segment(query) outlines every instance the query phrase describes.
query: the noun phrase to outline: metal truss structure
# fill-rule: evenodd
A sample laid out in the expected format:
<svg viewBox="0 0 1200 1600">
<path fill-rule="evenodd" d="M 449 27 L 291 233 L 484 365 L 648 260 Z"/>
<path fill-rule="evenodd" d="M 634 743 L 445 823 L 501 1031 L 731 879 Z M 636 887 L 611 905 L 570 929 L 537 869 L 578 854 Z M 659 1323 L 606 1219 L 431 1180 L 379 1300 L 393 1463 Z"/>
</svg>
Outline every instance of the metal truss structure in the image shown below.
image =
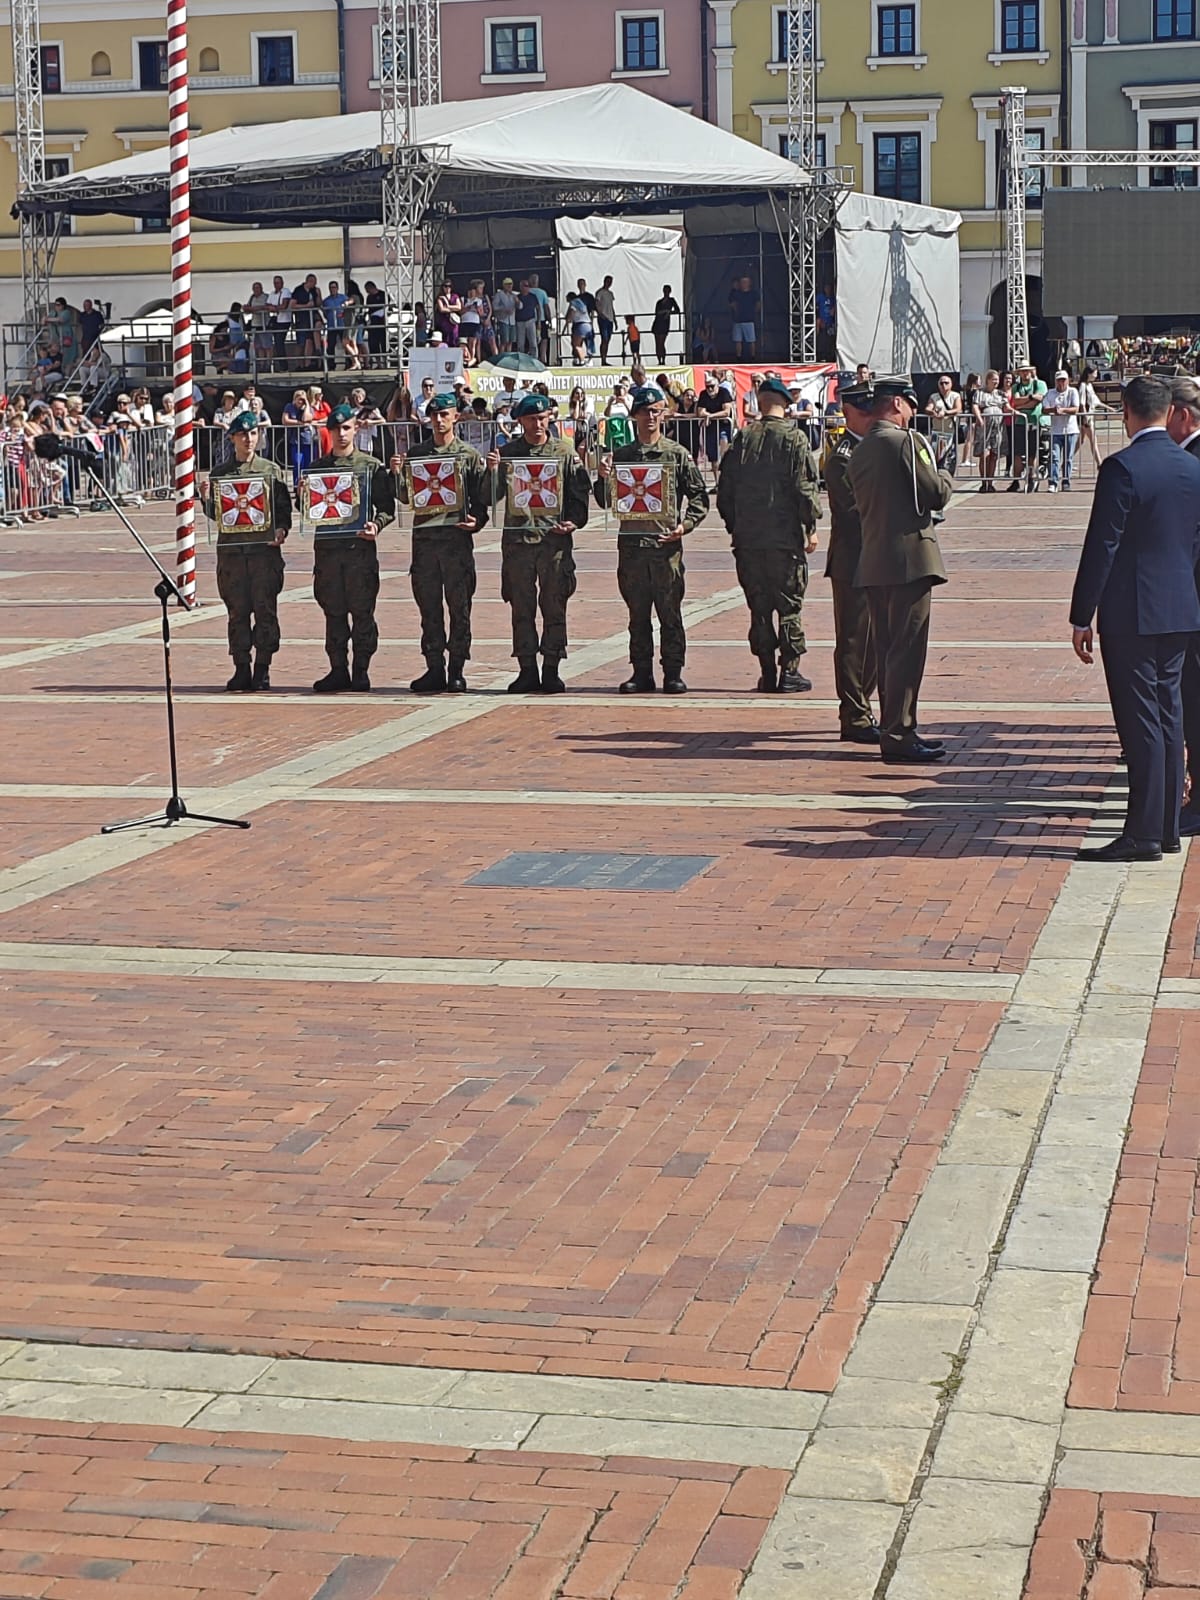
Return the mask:
<svg viewBox="0 0 1200 1600">
<path fill-rule="evenodd" d="M 1054 169 L 1200 169 L 1200 150 L 1094 150 L 1028 149 L 1025 136 L 1025 87 L 1002 89 L 1003 129 L 1001 172 L 1007 175 L 1005 234 L 1008 322 L 1008 364 L 1011 369 L 1029 359 L 1029 338 L 1026 284 L 1027 278 L 1026 224 L 1029 173 Z"/>
<path fill-rule="evenodd" d="M 814 362 L 817 354 L 816 264 L 820 233 L 815 172 L 817 148 L 817 0 L 789 0 L 785 11 L 787 78 L 787 151 L 789 158 L 810 174 L 811 183 L 788 192 L 785 249 L 788 277 L 790 355 L 793 361 Z"/>
<path fill-rule="evenodd" d="M 11 0 L 11 26 L 16 134 L 17 192 L 21 197 L 45 181 L 45 151 L 41 73 L 41 51 L 38 0 Z M 62 218 L 21 211 L 19 215 L 25 342 L 32 346 L 49 307 L 51 277 Z"/>
<path fill-rule="evenodd" d="M 427 304 L 432 294 L 434 277 L 442 265 L 423 244 L 422 226 L 440 167 L 436 152 L 413 143 L 413 108 L 440 102 L 441 93 L 439 0 L 379 0 L 379 62 L 382 148 L 385 164 L 382 183 L 382 216 L 383 286 L 389 308 L 386 320 L 388 367 L 399 374 L 403 361 L 403 338 L 399 313 L 403 306 L 415 304 L 423 280 Z"/>
</svg>

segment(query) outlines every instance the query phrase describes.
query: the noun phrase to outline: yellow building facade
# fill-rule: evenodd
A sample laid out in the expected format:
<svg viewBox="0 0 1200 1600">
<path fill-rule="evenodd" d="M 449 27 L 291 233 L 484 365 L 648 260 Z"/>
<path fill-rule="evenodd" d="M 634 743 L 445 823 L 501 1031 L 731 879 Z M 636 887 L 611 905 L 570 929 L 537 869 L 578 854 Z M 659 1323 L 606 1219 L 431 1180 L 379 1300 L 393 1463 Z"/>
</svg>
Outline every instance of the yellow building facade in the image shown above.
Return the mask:
<svg viewBox="0 0 1200 1600">
<path fill-rule="evenodd" d="M 1060 146 L 1063 59 L 1060 0 L 825 0 L 818 7 L 818 162 L 852 168 L 861 191 L 960 211 L 962 369 L 979 372 L 1004 358 L 1002 185 L 999 166 L 1001 89 L 1014 83 L 1027 87 L 1028 143 L 1053 148 Z M 714 17 L 715 108 L 721 125 L 779 154 L 787 151 L 787 8 L 770 0 L 708 0 Z M 1040 273 L 1040 187 L 1029 196 L 1029 276 Z M 1035 282 L 1030 309 L 1037 309 Z"/>
<path fill-rule="evenodd" d="M 117 0 L 108 8 L 97 0 L 42 0 L 40 25 L 47 176 L 83 170 L 167 143 L 165 0 Z M 337 9 L 331 0 L 193 0 L 189 6 L 190 122 L 194 136 L 241 124 L 252 141 L 254 126 L 290 119 L 336 115 L 339 109 Z M 73 219 L 59 244 L 52 287 L 77 306 L 85 296 L 111 304 L 113 321 L 170 297 L 169 234 L 163 226 L 104 215 Z M 341 275 L 343 243 L 339 228 L 267 232 L 195 222 L 193 241 L 194 302 L 200 313 L 225 311 L 233 300 L 245 299 L 252 280 L 282 273 L 290 286 L 311 269 L 323 279 Z M 16 191 L 15 117 L 10 30 L 6 18 L 0 34 L 0 194 Z M 0 217 L 0 322 L 21 319 L 20 255 L 16 227 L 5 206 Z"/>
</svg>

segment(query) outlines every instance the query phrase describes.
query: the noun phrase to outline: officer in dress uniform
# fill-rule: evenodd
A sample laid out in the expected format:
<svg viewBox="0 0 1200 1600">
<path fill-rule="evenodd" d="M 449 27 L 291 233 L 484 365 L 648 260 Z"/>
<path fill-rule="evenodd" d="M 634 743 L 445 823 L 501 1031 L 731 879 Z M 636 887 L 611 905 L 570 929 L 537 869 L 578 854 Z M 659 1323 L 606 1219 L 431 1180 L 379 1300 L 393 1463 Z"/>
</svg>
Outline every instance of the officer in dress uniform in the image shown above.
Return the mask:
<svg viewBox="0 0 1200 1600">
<path fill-rule="evenodd" d="M 672 469 L 675 513 L 661 529 L 618 516 L 618 586 L 629 613 L 631 677 L 619 686 L 621 693 L 656 692 L 652 614 L 658 615 L 664 693 L 681 695 L 687 691 L 682 675 L 687 647 L 682 613 L 685 585 L 682 539 L 703 519 L 709 509 L 709 497 L 694 459 L 683 446 L 663 436 L 662 425 L 667 408 L 666 395 L 656 385 L 636 388 L 630 404 L 636 439 L 603 458 L 594 492 L 601 507 L 617 503 L 613 475 L 619 465 L 654 462 Z"/>
<path fill-rule="evenodd" d="M 375 457 L 354 448 L 358 419 L 354 409 L 343 403 L 332 410 L 325 423 L 330 439 L 330 451 L 314 463 L 309 472 L 355 472 L 369 494 L 368 520 L 356 536 L 330 536 L 314 538 L 314 595 L 326 618 L 326 650 L 331 671 L 312 686 L 317 693 L 370 690 L 369 663 L 379 644 L 375 610 L 379 587 L 378 533 L 395 519 L 394 479 Z M 353 641 L 353 671 L 348 668 L 348 647 Z"/>
<path fill-rule="evenodd" d="M 553 401 L 540 393 L 523 396 L 514 411 L 521 435 L 487 456 L 487 467 L 496 474 L 497 494 L 506 498 L 501 554 L 501 595 L 512 611 L 513 653 L 519 664 L 519 674 L 508 687 L 508 693 L 565 691 L 558 664 L 567 653 L 566 605 L 577 587 L 572 534 L 588 522 L 591 479 L 570 441 L 549 438 Z M 550 460 L 558 463 L 558 505 L 552 509 L 522 509 L 506 504 L 511 461 Z M 543 625 L 540 640 L 537 623 L 539 606 Z M 542 655 L 542 671 L 538 671 L 538 654 Z"/>
<path fill-rule="evenodd" d="M 759 384 L 757 395 L 760 420 L 749 424 L 733 442 L 721 463 L 716 506 L 732 541 L 738 579 L 750 610 L 749 644 L 761 667 L 758 690 L 768 692 L 797 692 L 811 689 L 811 682 L 798 671 L 799 660 L 806 650 L 801 608 L 808 581 L 807 555 L 817 548 L 815 528 L 819 515 L 817 466 L 806 434 L 786 414 L 792 400 L 782 381 L 772 377 Z"/>
<path fill-rule="evenodd" d="M 196 486 L 207 516 L 218 522 L 216 565 L 217 590 L 228 612 L 228 642 L 235 669 L 225 688 L 232 691 L 270 690 L 270 661 L 279 648 L 278 596 L 284 584 L 284 562 L 281 547 L 292 525 L 292 498 L 287 476 L 275 463 L 256 454 L 260 431 L 256 414 L 246 411 L 237 415 L 227 429 L 235 455 Z M 262 529 L 221 529 L 214 482 L 225 478 L 262 478 L 266 489 Z M 251 646 L 256 654 L 251 667 Z"/>
<path fill-rule="evenodd" d="M 910 428 L 918 405 L 910 377 L 875 380 L 871 428 L 851 456 L 846 471 L 861 523 L 862 547 L 854 584 L 867 592 L 876 651 L 880 701 L 880 755 L 885 762 L 927 763 L 941 759 L 946 754 L 940 742 L 923 740 L 918 733 L 917 704 L 926 660 L 932 587 L 947 580 L 934 526 L 934 514 L 944 509 L 954 493 L 954 481 L 936 466 L 930 446 Z"/>
<path fill-rule="evenodd" d="M 465 692 L 464 668 L 471 648 L 471 603 L 477 585 L 473 535 L 486 525 L 490 512 L 491 475 L 481 453 L 455 435 L 459 401 L 452 392 L 436 394 L 428 403 L 426 415 L 432 432 L 432 441 L 422 441 L 409 453 L 408 461 L 448 458 L 455 461 L 463 491 L 463 508 L 422 514 L 414 509 L 410 577 L 422 624 L 421 648 L 428 670 L 409 685 L 413 693 Z M 405 457 L 397 454 L 388 462 L 393 474 L 402 475 Z M 406 477 L 400 476 L 400 499 L 407 504 L 410 496 Z M 444 610 L 449 612 L 449 640 Z M 449 646 L 449 672 L 446 665 L 447 641 Z"/>
<path fill-rule="evenodd" d="M 855 384 L 839 390 L 839 400 L 845 420 L 845 430 L 829 454 L 825 469 L 825 484 L 830 506 L 831 524 L 825 575 L 831 581 L 835 637 L 833 663 L 842 741 L 878 745 L 880 736 L 870 703 L 878 681 L 870 631 L 870 613 L 867 592 L 853 585 L 861 553 L 861 523 L 849 482 L 848 470 L 851 457 L 872 424 L 871 408 L 874 396 L 871 384 Z"/>
</svg>

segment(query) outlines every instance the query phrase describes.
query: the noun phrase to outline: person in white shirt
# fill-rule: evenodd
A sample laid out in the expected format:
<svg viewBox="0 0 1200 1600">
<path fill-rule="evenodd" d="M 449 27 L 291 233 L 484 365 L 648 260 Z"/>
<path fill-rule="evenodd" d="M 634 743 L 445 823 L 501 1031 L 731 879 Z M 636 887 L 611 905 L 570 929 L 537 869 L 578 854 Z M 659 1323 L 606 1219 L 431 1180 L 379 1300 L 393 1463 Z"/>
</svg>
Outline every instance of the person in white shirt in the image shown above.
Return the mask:
<svg viewBox="0 0 1200 1600">
<path fill-rule="evenodd" d="M 933 420 L 931 430 L 934 441 L 938 467 L 946 470 L 953 476 L 957 468 L 958 419 L 963 413 L 962 395 L 954 389 L 951 376 L 943 375 L 939 378 L 937 388 L 926 403 L 925 415 Z"/>
<path fill-rule="evenodd" d="M 984 376 L 983 387 L 976 391 L 974 411 L 976 450 L 981 478 L 980 493 L 996 494 L 994 480 L 1002 442 L 1006 401 L 1000 386 L 1000 374 L 994 369 L 989 369 Z"/>
<path fill-rule="evenodd" d="M 496 396 L 492 406 L 493 416 L 498 416 L 502 408 L 509 415 L 528 392 L 512 373 L 503 373 L 501 380 L 502 387 Z"/>
<path fill-rule="evenodd" d="M 1095 465 L 1098 469 L 1103 457 L 1099 449 L 1095 428 L 1095 418 L 1098 413 L 1114 410 L 1100 402 L 1095 386 L 1099 373 L 1094 365 L 1085 366 L 1078 390 L 1080 405 L 1080 435 L 1078 447 L 1081 453 L 1085 441 L 1089 448 Z"/>
<path fill-rule="evenodd" d="M 1049 492 L 1056 493 L 1061 485 L 1064 491 L 1070 491 L 1073 461 L 1080 430 L 1079 418 L 1080 398 L 1078 390 L 1071 386 L 1068 371 L 1061 369 L 1055 373 L 1055 388 L 1044 397 L 1042 404 L 1043 413 L 1051 418 L 1051 455 Z"/>
<path fill-rule="evenodd" d="M 498 353 L 503 354 L 516 348 L 516 320 L 517 298 L 513 291 L 513 279 L 506 276 L 491 298 L 493 321 Z"/>
<path fill-rule="evenodd" d="M 273 289 L 267 296 L 267 326 L 272 335 L 274 360 L 276 367 L 283 366 L 285 359 L 285 348 L 292 321 L 290 292 L 286 289 L 284 277 L 276 274 L 273 279 Z"/>
</svg>

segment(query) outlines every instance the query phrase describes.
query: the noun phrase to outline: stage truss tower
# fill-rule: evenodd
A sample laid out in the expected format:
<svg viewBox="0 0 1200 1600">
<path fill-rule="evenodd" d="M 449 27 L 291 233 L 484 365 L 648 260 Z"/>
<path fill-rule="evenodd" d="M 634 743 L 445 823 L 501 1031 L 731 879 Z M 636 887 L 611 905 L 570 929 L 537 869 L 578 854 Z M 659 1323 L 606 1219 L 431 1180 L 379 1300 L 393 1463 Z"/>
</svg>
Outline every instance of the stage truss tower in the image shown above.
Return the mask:
<svg viewBox="0 0 1200 1600">
<path fill-rule="evenodd" d="M 45 181 L 45 153 L 38 0 L 11 0 L 11 28 L 13 61 L 18 194 L 23 194 Z M 49 306 L 52 269 L 61 224 L 59 217 L 22 214 L 19 221 L 21 254 L 25 344 L 33 344 Z"/>
<path fill-rule="evenodd" d="M 790 351 L 793 361 L 814 362 L 817 354 L 816 268 L 823 213 L 816 179 L 817 129 L 817 0 L 789 0 L 786 8 L 787 112 L 787 150 L 789 158 L 810 174 L 809 184 L 789 191 L 786 248 L 788 276 Z"/>
</svg>

